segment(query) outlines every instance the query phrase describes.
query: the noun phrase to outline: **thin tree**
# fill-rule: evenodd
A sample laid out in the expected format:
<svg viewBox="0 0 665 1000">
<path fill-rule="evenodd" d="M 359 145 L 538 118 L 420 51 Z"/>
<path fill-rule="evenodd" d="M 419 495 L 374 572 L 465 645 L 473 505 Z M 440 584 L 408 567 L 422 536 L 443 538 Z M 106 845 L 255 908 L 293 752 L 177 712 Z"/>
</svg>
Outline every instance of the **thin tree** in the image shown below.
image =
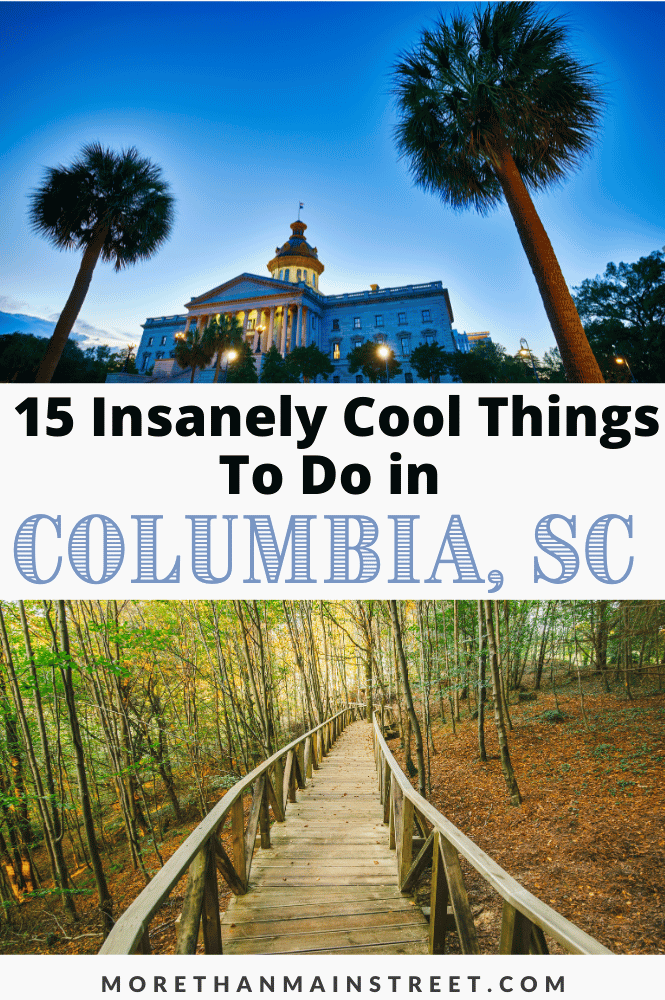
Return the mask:
<svg viewBox="0 0 665 1000">
<path fill-rule="evenodd" d="M 398 150 L 408 161 L 414 182 L 456 209 L 472 206 L 484 214 L 505 198 L 536 281 L 570 382 L 604 382 L 547 234 L 529 194 L 561 180 L 592 147 L 604 103 L 590 69 L 567 52 L 568 32 L 560 19 L 539 15 L 536 3 L 513 1 L 476 9 L 471 16 L 461 13 L 422 33 L 419 46 L 401 56 L 393 77 L 400 119 L 395 130 Z"/>
<path fill-rule="evenodd" d="M 522 800 L 511 760 L 502 709 L 502 692 L 498 650 L 494 628 L 493 607 L 493 602 L 488 600 L 483 601 L 494 697 L 494 710 L 500 753 L 501 766 L 512 805 L 520 805 Z"/>
<path fill-rule="evenodd" d="M 415 711 L 408 673 L 408 668 L 403 646 L 401 625 L 396 601 L 389 599 L 388 604 L 399 669 L 405 696 L 408 717 L 410 721 L 415 739 L 418 776 L 418 790 L 421 795 L 426 796 L 426 777 L 422 734 L 419 722 Z"/>
<path fill-rule="evenodd" d="M 31 193 L 29 215 L 33 230 L 46 237 L 59 249 L 83 250 L 83 258 L 71 292 L 57 323 L 35 379 L 37 383 L 50 382 L 88 291 L 93 272 L 99 258 L 114 265 L 116 271 L 151 257 L 169 237 L 174 217 L 173 199 L 159 167 L 140 155 L 134 147 L 116 153 L 94 142 L 83 147 L 80 156 L 68 167 L 47 168 L 44 184 Z"/>
</svg>

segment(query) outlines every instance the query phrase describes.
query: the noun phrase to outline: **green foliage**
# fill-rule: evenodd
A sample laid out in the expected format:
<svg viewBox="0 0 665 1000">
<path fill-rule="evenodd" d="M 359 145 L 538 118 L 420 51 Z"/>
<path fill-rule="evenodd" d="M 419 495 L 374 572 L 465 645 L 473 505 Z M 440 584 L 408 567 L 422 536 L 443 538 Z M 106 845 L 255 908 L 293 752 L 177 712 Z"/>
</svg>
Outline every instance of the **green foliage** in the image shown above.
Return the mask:
<svg viewBox="0 0 665 1000">
<path fill-rule="evenodd" d="M 292 384 L 299 381 L 298 374 L 287 366 L 286 359 L 284 359 L 275 344 L 273 343 L 268 351 L 264 354 L 260 379 L 261 383 L 274 384 Z"/>
<path fill-rule="evenodd" d="M 188 367 L 192 369 L 192 381 L 196 370 L 207 366 L 210 362 L 214 353 L 214 349 L 209 340 L 205 340 L 203 331 L 191 326 L 185 338 L 177 340 L 175 350 L 175 359 L 180 368 L 184 369 Z"/>
<path fill-rule="evenodd" d="M 347 356 L 349 364 L 349 373 L 354 374 L 360 371 L 372 383 L 376 383 L 385 379 L 387 370 L 391 378 L 401 374 L 402 368 L 400 363 L 395 359 L 394 352 L 390 350 L 387 358 L 382 358 L 378 351 L 382 344 L 372 341 L 367 341 L 352 350 Z"/>
<path fill-rule="evenodd" d="M 237 356 L 235 360 L 229 362 L 226 377 L 227 383 L 256 383 L 258 379 L 255 362 L 255 357 L 250 344 L 244 342 L 237 350 Z"/>
<path fill-rule="evenodd" d="M 472 383 L 508 383 L 521 384 L 532 383 L 536 380 L 531 364 L 520 356 L 509 356 L 502 345 L 491 342 L 481 342 L 473 345 L 468 353 L 440 351 L 441 368 L 451 377 L 453 382 Z M 534 358 L 535 366 L 541 370 L 536 358 Z M 412 354 L 412 361 L 417 352 L 419 348 Z"/>
<path fill-rule="evenodd" d="M 531 190 L 539 190 L 561 179 L 592 146 L 603 105 L 591 71 L 566 52 L 568 31 L 560 19 L 540 15 L 540 6 L 529 2 L 503 2 L 454 14 L 448 22 L 442 18 L 434 28 L 423 31 L 418 46 L 402 55 L 393 75 L 398 112 L 397 144 L 417 184 L 457 209 L 472 206 L 483 213 L 501 202 L 504 190 L 493 166 L 508 145 L 524 183 Z"/>
<path fill-rule="evenodd" d="M 448 374 L 448 362 L 449 356 L 438 343 L 425 344 L 421 344 L 412 351 L 410 361 L 419 378 L 431 382 L 439 381 L 441 377 Z"/>
<path fill-rule="evenodd" d="M 116 153 L 96 142 L 83 146 L 78 158 L 68 167 L 47 168 L 44 184 L 31 193 L 29 215 L 33 230 L 46 237 L 59 249 L 85 249 L 93 240 L 101 227 L 109 226 L 101 253 L 101 260 L 114 263 L 116 272 L 135 262 L 150 258 L 169 237 L 174 219 L 174 201 L 160 168 L 139 154 L 134 147 Z"/>
<path fill-rule="evenodd" d="M 633 263 L 608 264 L 603 276 L 585 280 L 575 290 L 574 300 L 591 344 L 606 379 L 612 381 L 630 381 L 630 374 L 626 366 L 617 364 L 615 360 L 617 356 L 626 358 L 637 381 L 665 382 L 665 251 L 655 251 Z"/>
<path fill-rule="evenodd" d="M 296 347 L 288 354 L 285 360 L 287 369 L 295 376 L 297 382 L 302 378 L 303 382 L 315 381 L 320 374 L 325 380 L 334 372 L 334 367 L 327 354 L 323 353 L 316 345 L 312 344 L 305 347 Z"/>
<path fill-rule="evenodd" d="M 104 345 L 83 350 L 72 340 L 68 340 L 65 346 L 55 371 L 53 383 L 76 382 L 97 383 L 104 382 L 108 373 L 122 370 L 126 360 L 126 352 L 113 353 L 111 348 Z M 16 333 L 0 335 L 0 382 L 33 382 L 43 356 L 48 346 L 48 340 L 28 333 Z M 132 359 L 129 371 L 134 374 L 136 370 Z"/>
<path fill-rule="evenodd" d="M 203 332 L 202 339 L 202 344 L 210 353 L 210 358 L 217 354 L 215 380 L 219 381 L 219 374 L 224 356 L 230 349 L 238 349 L 243 341 L 242 329 L 236 316 L 229 316 L 222 313 L 219 317 L 215 317 L 208 323 Z"/>
</svg>

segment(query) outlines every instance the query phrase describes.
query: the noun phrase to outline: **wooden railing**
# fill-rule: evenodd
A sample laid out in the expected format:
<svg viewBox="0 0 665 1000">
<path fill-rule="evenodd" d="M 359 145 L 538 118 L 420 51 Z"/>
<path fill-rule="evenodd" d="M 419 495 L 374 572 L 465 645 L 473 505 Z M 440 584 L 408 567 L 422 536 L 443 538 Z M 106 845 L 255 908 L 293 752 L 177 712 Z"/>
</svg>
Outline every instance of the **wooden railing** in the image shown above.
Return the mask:
<svg viewBox="0 0 665 1000">
<path fill-rule="evenodd" d="M 478 939 L 460 864 L 460 854 L 503 899 L 499 954 L 548 954 L 545 933 L 559 943 L 567 952 L 575 954 L 610 954 L 609 950 L 524 888 L 415 790 L 393 756 L 384 739 L 383 726 L 389 719 L 383 708 L 373 716 L 374 749 L 385 825 L 389 824 L 390 846 L 395 849 L 400 889 L 407 894 L 412 890 L 424 868 L 432 864 L 429 930 L 429 952 L 436 955 L 444 952 L 446 930 L 456 929 L 462 953 L 479 954 Z"/>
<path fill-rule="evenodd" d="M 102 946 L 99 954 L 151 954 L 149 922 L 188 868 L 189 874 L 177 936 L 176 954 L 193 954 L 201 931 L 206 953 L 222 954 L 217 875 L 218 871 L 236 896 L 247 892 L 257 834 L 263 848 L 270 847 L 270 809 L 277 823 L 285 822 L 288 803 L 296 801 L 296 788 L 303 788 L 335 741 L 350 722 L 364 715 L 364 706 L 349 705 L 335 715 L 282 748 L 236 783 L 189 836 L 118 920 Z M 226 852 L 219 835 L 229 817 L 231 821 L 232 857 Z M 243 796 L 252 792 L 252 799 L 247 823 L 244 816 Z"/>
</svg>

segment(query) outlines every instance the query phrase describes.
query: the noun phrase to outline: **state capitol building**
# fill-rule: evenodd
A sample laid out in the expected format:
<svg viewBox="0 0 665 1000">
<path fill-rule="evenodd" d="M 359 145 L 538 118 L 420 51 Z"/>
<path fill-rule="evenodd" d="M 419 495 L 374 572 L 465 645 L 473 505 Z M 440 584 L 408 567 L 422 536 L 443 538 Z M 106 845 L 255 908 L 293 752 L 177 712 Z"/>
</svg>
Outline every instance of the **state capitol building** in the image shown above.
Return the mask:
<svg viewBox="0 0 665 1000">
<path fill-rule="evenodd" d="M 284 357 L 296 347 L 314 344 L 330 357 L 334 368 L 333 383 L 363 382 L 363 375 L 350 375 L 346 355 L 366 341 L 389 346 L 402 366 L 402 374 L 390 381 L 421 382 L 409 363 L 412 350 L 424 343 L 438 343 L 445 351 L 468 350 L 469 343 L 482 335 L 456 335 L 452 329 L 453 315 L 448 292 L 441 281 L 387 288 L 372 284 L 365 290 L 326 296 L 319 288 L 324 268 L 316 249 L 305 240 L 306 224 L 300 220 L 291 224 L 292 235 L 276 252 L 267 265 L 269 278 L 245 272 L 188 301 L 183 315 L 146 318 L 143 333 L 136 357 L 139 376 L 111 375 L 108 381 L 131 381 L 188 382 L 192 371 L 180 369 L 174 358 L 177 338 L 185 336 L 193 324 L 202 330 L 212 318 L 223 313 L 236 316 L 253 351 L 259 376 L 264 353 L 274 344 Z M 195 382 L 213 381 L 214 363 L 196 372 Z"/>
</svg>

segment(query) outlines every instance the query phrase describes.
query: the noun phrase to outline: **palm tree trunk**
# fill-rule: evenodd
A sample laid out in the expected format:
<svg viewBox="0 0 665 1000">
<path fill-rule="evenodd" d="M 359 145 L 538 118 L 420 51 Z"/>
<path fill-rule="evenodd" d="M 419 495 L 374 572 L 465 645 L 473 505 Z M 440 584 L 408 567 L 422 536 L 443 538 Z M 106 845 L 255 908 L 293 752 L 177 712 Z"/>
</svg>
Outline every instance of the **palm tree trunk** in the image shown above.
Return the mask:
<svg viewBox="0 0 665 1000">
<path fill-rule="evenodd" d="M 71 292 L 63 310 L 60 315 L 35 379 L 35 383 L 47 383 L 51 382 L 60 358 L 88 291 L 93 272 L 100 255 L 109 230 L 109 226 L 104 226 L 96 234 L 84 252 L 81 264 Z"/>
<path fill-rule="evenodd" d="M 569 290 L 548 236 L 506 143 L 502 142 L 497 151 L 497 158 L 493 164 L 495 173 L 501 185 L 525 252 L 538 286 L 549 321 L 556 339 L 565 369 L 567 380 L 572 382 L 601 383 L 605 382 L 590 346 Z"/>
</svg>

